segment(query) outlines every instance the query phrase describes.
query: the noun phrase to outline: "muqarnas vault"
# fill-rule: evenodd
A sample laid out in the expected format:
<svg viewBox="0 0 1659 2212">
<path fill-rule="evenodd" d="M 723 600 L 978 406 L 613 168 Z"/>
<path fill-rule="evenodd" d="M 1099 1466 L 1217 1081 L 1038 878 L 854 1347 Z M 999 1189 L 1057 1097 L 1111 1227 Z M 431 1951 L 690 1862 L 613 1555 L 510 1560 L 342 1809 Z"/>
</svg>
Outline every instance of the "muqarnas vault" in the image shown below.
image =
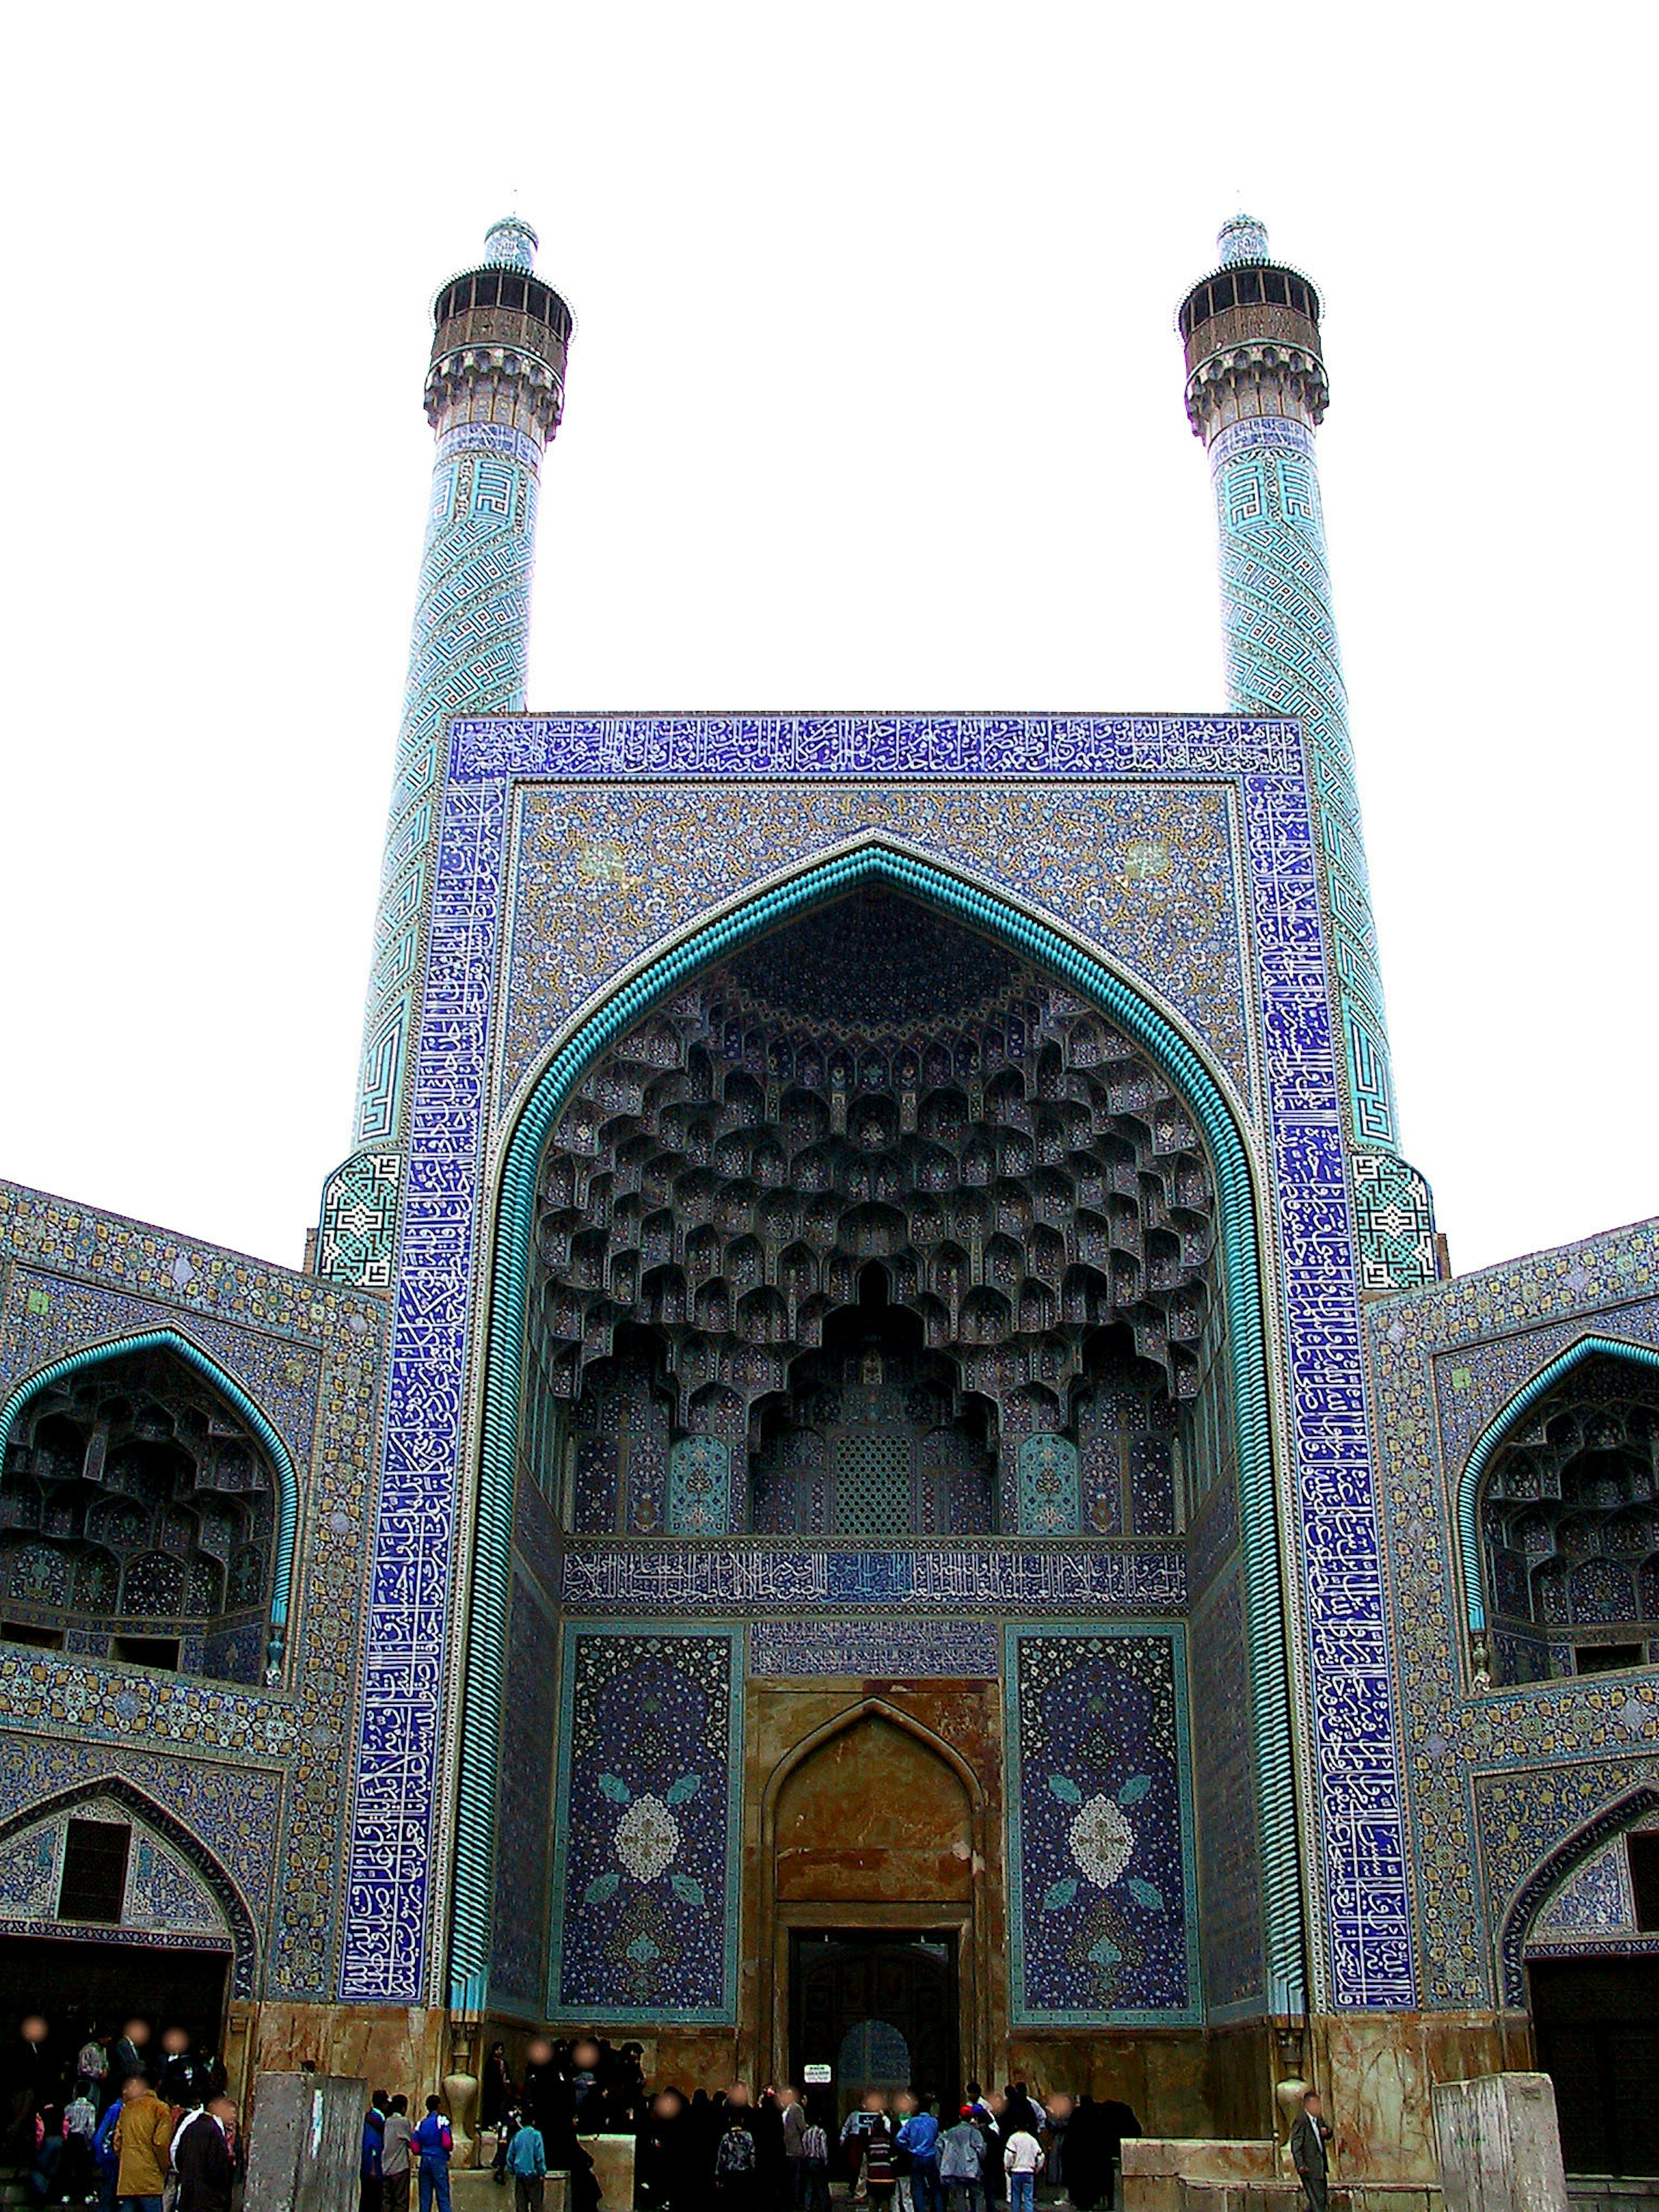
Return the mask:
<svg viewBox="0 0 1659 2212">
<path fill-rule="evenodd" d="M 1358 2190 L 1425 2183 L 1431 2080 L 1540 2059 L 1555 2069 L 1571 2165 L 1606 2173 L 1659 2160 L 1618 2066 L 1649 2063 L 1658 2010 L 1659 1305 L 1653 1224 L 1451 1279 L 1424 1181 L 1401 1155 L 1314 455 L 1327 396 L 1317 292 L 1239 217 L 1179 312 L 1188 413 L 1214 477 L 1231 710 L 1182 716 L 858 714 L 527 714 L 523 682 L 539 477 L 561 417 L 572 319 L 516 219 L 439 293 L 426 398 L 436 459 L 376 928 L 352 1154 L 329 1178 L 301 1273 L 6 1186 L 0 1486 L 0 1993 L 16 2008 L 79 1984 L 107 2012 L 158 1986 L 247 2071 L 310 2059 L 422 2087 L 550 2022 L 637 2037 L 652 2075 L 690 2087 L 830 2065 L 843 2103 L 867 2081 L 1014 2077 L 1129 2101 L 1149 2134 L 1266 2137 L 1286 2081 L 1322 2086 Z M 1595 2021 L 1625 2020 L 1624 2059 L 1588 2067 Z"/>
</svg>

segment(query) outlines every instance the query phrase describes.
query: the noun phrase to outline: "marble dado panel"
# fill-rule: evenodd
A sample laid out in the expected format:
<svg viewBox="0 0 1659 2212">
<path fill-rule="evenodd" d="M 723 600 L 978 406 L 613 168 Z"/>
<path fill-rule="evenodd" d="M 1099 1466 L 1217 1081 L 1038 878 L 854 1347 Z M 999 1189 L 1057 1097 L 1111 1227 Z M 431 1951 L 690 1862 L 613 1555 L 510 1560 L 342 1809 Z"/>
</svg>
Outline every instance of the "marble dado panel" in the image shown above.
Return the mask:
<svg viewBox="0 0 1659 2212">
<path fill-rule="evenodd" d="M 1005 1551 L 992 1547 L 865 1552 L 661 1542 L 606 1544 L 573 1542 L 565 1547 L 561 1593 L 565 1607 L 579 1613 L 608 1607 L 671 1613 L 788 1607 L 798 1612 L 862 1607 L 952 1613 L 966 1608 L 1034 1613 L 1059 1610 L 1150 1614 L 1181 1613 L 1187 1603 L 1187 1562 L 1180 1549 L 1109 1552 L 1083 1549 Z"/>
<path fill-rule="evenodd" d="M 1246 1101 L 1253 1101 L 1240 941 L 1241 903 L 1231 799 L 1219 786 L 1059 784 L 963 788 L 946 784 L 750 783 L 727 787 L 541 785 L 521 793 L 507 1002 L 497 1077 L 497 1098 L 510 1100 L 561 1025 L 624 967 L 666 937 L 772 875 L 860 833 L 878 831 L 1009 891 L 1101 945 L 1187 1019 Z"/>
<path fill-rule="evenodd" d="M 225 1864 L 243 1889 L 260 1937 L 266 1996 L 311 2000 L 331 1995 L 338 1944 L 343 1808 L 339 1777 L 349 1753 L 351 1694 L 362 1612 L 387 1310 L 380 1300 L 17 1186 L 0 1183 L 0 1265 L 8 1260 L 0 1333 L 9 1380 L 76 1347 L 146 1328 L 172 1327 L 222 1361 L 293 1445 L 302 1489 L 295 1600 L 289 1629 L 291 1692 L 271 1694 L 160 1677 L 41 1652 L 8 1654 L 0 1664 L 7 1813 L 98 1776 L 119 1773 L 168 1809 Z"/>
<path fill-rule="evenodd" d="M 1638 1295 L 1659 1282 L 1659 1223 L 1651 1222 L 1380 1303 L 1367 1316 L 1406 1735 L 1416 1921 L 1423 1935 L 1424 2004 L 1445 2009 L 1508 2002 L 1493 1978 L 1498 1926 L 1509 1899 L 1533 1870 L 1625 1789 L 1659 1779 L 1659 1682 L 1651 1672 L 1541 1684 L 1470 1697 L 1461 1674 L 1455 1505 L 1455 1477 L 1474 1439 L 1521 1384 L 1565 1346 L 1588 1332 L 1648 1338 L 1650 1301 Z M 1489 1880 L 1471 1884 L 1467 1869 L 1483 1856 Z"/>
</svg>

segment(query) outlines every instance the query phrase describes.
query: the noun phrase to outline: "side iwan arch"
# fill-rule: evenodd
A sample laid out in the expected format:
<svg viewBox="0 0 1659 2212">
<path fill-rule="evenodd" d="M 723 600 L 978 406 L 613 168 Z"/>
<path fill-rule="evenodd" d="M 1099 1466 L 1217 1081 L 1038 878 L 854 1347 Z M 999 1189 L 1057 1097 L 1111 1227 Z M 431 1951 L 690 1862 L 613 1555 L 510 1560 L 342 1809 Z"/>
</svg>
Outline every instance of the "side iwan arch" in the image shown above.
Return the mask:
<svg viewBox="0 0 1659 2212">
<path fill-rule="evenodd" d="M 1077 989 L 1158 1060 L 1196 1117 L 1215 1164 L 1221 1239 L 1221 1283 L 1228 1322 L 1261 1852 L 1269 2010 L 1297 2014 L 1305 2009 L 1305 1943 L 1292 1768 L 1292 1730 L 1267 1380 L 1271 1362 L 1255 1198 L 1248 1145 L 1220 1085 L 1196 1049 L 1159 1009 L 1096 957 L 1007 899 L 892 844 L 874 841 L 811 864 L 708 922 L 640 968 L 552 1056 L 526 1098 L 506 1147 L 497 1206 L 485 1334 L 477 1507 L 460 1726 L 452 1936 L 452 2003 L 477 2006 L 487 1988 L 501 1709 L 504 1692 L 507 1587 L 529 1262 L 537 1173 L 549 1134 L 588 1066 L 665 999 L 698 973 L 778 925 L 876 882 L 991 936 Z"/>
<path fill-rule="evenodd" d="M 135 1334 L 78 1348 L 21 1380 L 0 1404 L 0 1466 L 3 1463 L 15 1417 L 30 1400 L 53 1382 L 84 1370 L 134 1353 L 159 1349 L 175 1356 L 227 1398 L 256 1435 L 270 1458 L 277 1479 L 278 1523 L 269 1619 L 274 1644 L 280 1645 L 285 1638 L 298 1524 L 299 1486 L 291 1454 L 269 1419 L 234 1378 L 200 1348 L 173 1330 L 161 1329 Z"/>
<path fill-rule="evenodd" d="M 1467 1626 L 1471 1638 L 1483 1635 L 1486 1626 L 1484 1575 L 1479 1522 L 1479 1492 L 1486 1471 L 1516 1423 L 1571 1371 L 1589 1358 L 1606 1355 L 1659 1372 L 1659 1349 L 1632 1342 L 1590 1334 L 1554 1358 L 1506 1402 L 1482 1431 L 1459 1478 L 1456 1496 L 1456 1517 Z"/>
</svg>

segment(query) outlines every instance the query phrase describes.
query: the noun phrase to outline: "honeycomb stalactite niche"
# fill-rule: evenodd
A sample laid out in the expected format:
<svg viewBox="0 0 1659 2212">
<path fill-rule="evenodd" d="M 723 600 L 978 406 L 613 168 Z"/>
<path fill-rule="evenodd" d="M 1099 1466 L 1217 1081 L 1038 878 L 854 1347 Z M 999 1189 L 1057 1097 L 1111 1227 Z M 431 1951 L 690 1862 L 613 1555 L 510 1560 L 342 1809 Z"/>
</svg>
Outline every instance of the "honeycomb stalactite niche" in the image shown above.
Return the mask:
<svg viewBox="0 0 1659 2212">
<path fill-rule="evenodd" d="M 657 1378 L 677 1433 L 722 1440 L 733 1456 L 731 1518 L 742 1516 L 743 1454 L 763 1449 L 763 1411 L 804 1387 L 794 1363 L 824 1346 L 827 1324 L 869 1297 L 872 1270 L 883 1298 L 917 1324 L 912 1361 L 932 1354 L 940 1406 L 988 1409 L 996 1444 L 1066 1430 L 1103 1328 L 1115 1328 L 1177 1407 L 1199 1395 L 1210 1335 L 1214 1180 L 1189 1113 L 1163 1073 L 1086 1004 L 966 929 L 902 899 L 858 897 L 794 923 L 698 979 L 591 1068 L 553 1133 L 540 1172 L 528 1326 L 532 1393 L 567 1410 L 600 1390 L 646 1335 L 660 1348 Z"/>
<path fill-rule="evenodd" d="M 176 1665 L 186 1673 L 253 1683 L 260 1679 L 277 1510 L 276 1478 L 262 1445 L 234 1407 L 165 1351 L 145 1351 L 100 1361 L 44 1387 L 21 1411 L 12 1431 L 0 1493 L 0 1603 L 9 1624 L 74 1651 Z"/>
<path fill-rule="evenodd" d="M 1534 1407 L 1494 1460 L 1483 1490 L 1481 1516 L 1492 1613 L 1493 1654 L 1501 1680 L 1522 1681 L 1590 1670 L 1598 1660 L 1638 1664 L 1659 1647 L 1659 1388 L 1652 1373 L 1620 1358 L 1589 1359 Z"/>
</svg>

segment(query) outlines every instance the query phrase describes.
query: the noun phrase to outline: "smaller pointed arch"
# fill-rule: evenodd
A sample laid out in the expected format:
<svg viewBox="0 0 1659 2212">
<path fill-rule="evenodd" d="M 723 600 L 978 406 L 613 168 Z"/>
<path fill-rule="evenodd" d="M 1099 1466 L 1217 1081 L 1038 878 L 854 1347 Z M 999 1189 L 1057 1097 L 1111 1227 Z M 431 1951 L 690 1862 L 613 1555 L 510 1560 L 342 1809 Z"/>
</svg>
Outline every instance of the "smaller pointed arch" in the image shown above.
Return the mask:
<svg viewBox="0 0 1659 2212">
<path fill-rule="evenodd" d="M 1471 1640 L 1483 1636 L 1487 1626 L 1479 1520 L 1480 1486 L 1495 1456 L 1519 1421 L 1576 1368 L 1595 1357 L 1610 1357 L 1659 1373 L 1659 1348 L 1633 1341 L 1592 1333 L 1585 1334 L 1550 1360 L 1509 1400 L 1482 1431 L 1459 1477 L 1456 1495 L 1456 1519 L 1466 1621 Z"/>
<path fill-rule="evenodd" d="M 240 1382 L 204 1350 L 172 1328 L 130 1334 L 78 1347 L 19 1380 L 0 1402 L 0 1466 L 3 1464 L 15 1418 L 32 1399 L 52 1384 L 94 1366 L 156 1349 L 173 1356 L 225 1397 L 250 1427 L 270 1457 L 276 1478 L 278 1514 L 269 1614 L 272 1664 L 278 1663 L 285 1640 L 298 1526 L 299 1485 L 293 1457 L 275 1426 Z"/>
<path fill-rule="evenodd" d="M 1498 1960 L 1502 1999 L 1505 2005 L 1522 2010 L 1527 2003 L 1524 1954 L 1526 1942 L 1537 1915 L 1563 1883 L 1595 1852 L 1648 1814 L 1659 1810 L 1659 1786 L 1645 1785 L 1620 1794 L 1544 1857 L 1517 1889 L 1504 1915 L 1498 1935 Z"/>
<path fill-rule="evenodd" d="M 231 1949 L 233 1993 L 239 1998 L 253 1996 L 258 1983 L 258 1942 L 253 1914 L 236 1881 L 217 1856 L 176 1814 L 118 1771 L 94 1775 L 33 1803 L 0 1821 L 0 1845 L 98 1800 L 113 1800 L 137 1826 L 148 1828 L 183 1859 L 202 1882 L 224 1919 Z"/>
</svg>

